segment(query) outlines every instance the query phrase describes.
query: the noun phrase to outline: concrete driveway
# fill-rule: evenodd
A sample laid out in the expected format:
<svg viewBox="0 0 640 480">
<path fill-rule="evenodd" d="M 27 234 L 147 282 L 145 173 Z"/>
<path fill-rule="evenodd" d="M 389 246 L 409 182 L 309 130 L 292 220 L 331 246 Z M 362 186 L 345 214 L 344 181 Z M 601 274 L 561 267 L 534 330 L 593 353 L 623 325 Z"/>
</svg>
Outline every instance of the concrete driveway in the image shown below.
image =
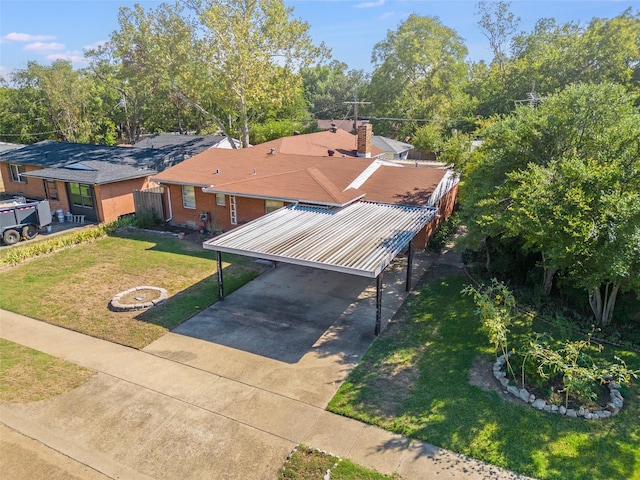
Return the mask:
<svg viewBox="0 0 640 480">
<path fill-rule="evenodd" d="M 281 264 L 181 325 L 147 347 L 144 351 L 319 407 L 324 408 L 375 338 L 375 280 L 362 277 L 292 265 Z M 385 285 L 382 303 L 382 319 L 384 327 L 405 299 L 406 259 L 399 259 L 384 272 Z M 415 281 L 433 258 L 426 254 L 416 255 Z"/>
</svg>

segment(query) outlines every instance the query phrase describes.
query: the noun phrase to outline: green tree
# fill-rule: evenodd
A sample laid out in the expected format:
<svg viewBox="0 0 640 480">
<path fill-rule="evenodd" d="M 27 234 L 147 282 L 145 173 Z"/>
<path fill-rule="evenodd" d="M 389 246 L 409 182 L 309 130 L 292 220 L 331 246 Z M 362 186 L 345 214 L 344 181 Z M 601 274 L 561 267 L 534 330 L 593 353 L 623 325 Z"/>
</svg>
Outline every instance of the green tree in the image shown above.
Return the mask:
<svg viewBox="0 0 640 480">
<path fill-rule="evenodd" d="M 304 95 L 313 116 L 320 119 L 342 119 L 349 115 L 353 107 L 345 102 L 354 100 L 354 96 L 368 84 L 368 75 L 360 70 L 347 70 L 347 64 L 334 60 L 330 64 L 306 68 L 301 71 L 304 89 Z"/>
<path fill-rule="evenodd" d="M 463 90 L 466 82 L 468 66 L 465 61 L 467 50 L 457 33 L 444 25 L 437 18 L 421 16 L 413 14 L 394 31 L 388 31 L 386 38 L 375 45 L 372 55 L 372 62 L 375 66 L 367 96 L 372 103 L 370 110 L 376 117 L 398 117 L 435 120 L 440 121 L 465 115 L 469 108 L 469 99 Z M 412 134 L 417 124 L 393 124 L 386 123 L 375 127 L 380 131 L 393 136 L 406 136 Z"/>
<path fill-rule="evenodd" d="M 634 106 L 635 98 L 618 85 L 575 85 L 542 101 L 538 107 L 520 106 L 513 115 L 489 126 L 485 132 L 485 143 L 463 170 L 463 213 L 472 241 L 516 237 L 526 250 L 541 253 L 545 270 L 544 287 L 548 293 L 554 273 L 561 271 L 587 292 L 596 320 L 604 326 L 611 321 L 617 293 L 621 290 L 640 290 L 640 115 Z"/>
<path fill-rule="evenodd" d="M 48 66 L 30 61 L 25 69 L 15 71 L 12 75 L 13 87 L 4 86 L 2 90 L 2 102 L 4 103 L 1 114 L 3 130 L 9 141 L 28 143 L 48 138 L 72 142 L 113 142 L 113 125 L 102 106 L 103 98 L 92 77 L 84 70 L 74 70 L 70 62 L 59 60 Z"/>
<path fill-rule="evenodd" d="M 590 83 L 613 82 L 623 85 L 631 91 L 637 91 L 640 80 L 640 13 L 627 9 L 618 16 L 608 19 L 594 18 L 588 24 L 570 23 L 559 24 L 554 18 L 543 18 L 536 23 L 533 31 L 513 35 L 517 21 L 508 10 L 508 2 L 497 2 L 490 7 L 481 1 L 478 8 L 481 15 L 479 26 L 487 37 L 494 54 L 494 60 L 489 64 L 476 64 L 472 70 L 472 79 L 468 92 L 479 99 L 478 113 L 487 117 L 496 113 L 501 114 L 513 111 L 518 103 L 527 103 L 534 97 L 542 97 L 557 92 L 572 83 Z M 507 54 L 507 42 L 510 46 Z"/>
<path fill-rule="evenodd" d="M 249 119 L 256 113 L 272 107 L 278 108 L 290 102 L 298 95 L 301 78 L 296 72 L 327 56 L 329 51 L 323 46 L 314 46 L 308 34 L 309 25 L 305 22 L 292 17 L 293 9 L 285 6 L 283 0 L 193 0 L 189 3 L 197 15 L 198 40 L 196 50 L 205 66 L 203 70 L 210 82 L 218 85 L 221 92 L 215 102 L 235 117 L 239 126 L 242 145 L 249 146 Z"/>
</svg>

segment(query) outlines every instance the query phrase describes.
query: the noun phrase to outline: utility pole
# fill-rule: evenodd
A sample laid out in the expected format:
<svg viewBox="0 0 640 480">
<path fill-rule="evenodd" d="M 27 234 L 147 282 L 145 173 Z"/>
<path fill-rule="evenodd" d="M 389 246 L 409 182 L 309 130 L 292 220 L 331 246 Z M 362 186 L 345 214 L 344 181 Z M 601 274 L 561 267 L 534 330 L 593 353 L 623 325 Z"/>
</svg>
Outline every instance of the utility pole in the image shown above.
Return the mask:
<svg viewBox="0 0 640 480">
<path fill-rule="evenodd" d="M 358 101 L 357 98 L 357 87 L 358 86 L 354 87 L 354 100 L 352 101 L 346 101 L 342 103 L 345 104 L 349 104 L 354 106 L 354 124 L 353 129 L 356 134 L 358 130 L 357 120 L 358 122 L 358 105 L 367 105 L 372 103 L 370 102 Z"/>
</svg>

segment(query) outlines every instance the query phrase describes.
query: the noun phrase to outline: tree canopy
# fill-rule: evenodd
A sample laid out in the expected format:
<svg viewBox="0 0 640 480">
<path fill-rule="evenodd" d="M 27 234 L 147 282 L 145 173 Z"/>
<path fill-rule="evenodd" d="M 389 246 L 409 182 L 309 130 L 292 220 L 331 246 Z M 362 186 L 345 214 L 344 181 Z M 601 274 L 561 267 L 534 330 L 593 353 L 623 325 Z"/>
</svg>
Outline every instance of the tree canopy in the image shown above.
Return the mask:
<svg viewBox="0 0 640 480">
<path fill-rule="evenodd" d="M 548 282 L 557 271 L 568 277 L 587 292 L 597 321 L 605 326 L 611 320 L 618 290 L 640 289 L 640 114 L 635 106 L 636 97 L 617 84 L 576 84 L 540 102 L 537 108 L 522 105 L 511 115 L 490 125 L 484 133 L 484 144 L 464 169 L 463 211 L 469 230 L 469 241 L 515 237 L 525 249 L 541 254 Z"/>
</svg>

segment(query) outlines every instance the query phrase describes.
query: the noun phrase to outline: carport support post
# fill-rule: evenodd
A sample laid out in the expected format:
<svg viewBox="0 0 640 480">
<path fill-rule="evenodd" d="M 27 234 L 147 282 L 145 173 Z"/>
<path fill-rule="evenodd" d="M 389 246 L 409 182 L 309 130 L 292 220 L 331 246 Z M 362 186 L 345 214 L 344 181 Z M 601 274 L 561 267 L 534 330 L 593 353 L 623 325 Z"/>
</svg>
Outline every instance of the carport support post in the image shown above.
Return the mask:
<svg viewBox="0 0 640 480">
<path fill-rule="evenodd" d="M 217 267 L 218 289 L 219 300 L 224 300 L 223 274 L 222 257 L 222 251 L 216 251 Z"/>
<path fill-rule="evenodd" d="M 407 260 L 407 269 L 406 286 L 405 290 L 408 292 L 411 291 L 412 264 L 413 262 L 413 254 L 412 241 L 411 239 L 408 245 Z"/>
<path fill-rule="evenodd" d="M 382 272 L 376 277 L 376 316 L 375 335 L 378 336 L 381 330 L 381 317 L 382 295 Z"/>
</svg>

